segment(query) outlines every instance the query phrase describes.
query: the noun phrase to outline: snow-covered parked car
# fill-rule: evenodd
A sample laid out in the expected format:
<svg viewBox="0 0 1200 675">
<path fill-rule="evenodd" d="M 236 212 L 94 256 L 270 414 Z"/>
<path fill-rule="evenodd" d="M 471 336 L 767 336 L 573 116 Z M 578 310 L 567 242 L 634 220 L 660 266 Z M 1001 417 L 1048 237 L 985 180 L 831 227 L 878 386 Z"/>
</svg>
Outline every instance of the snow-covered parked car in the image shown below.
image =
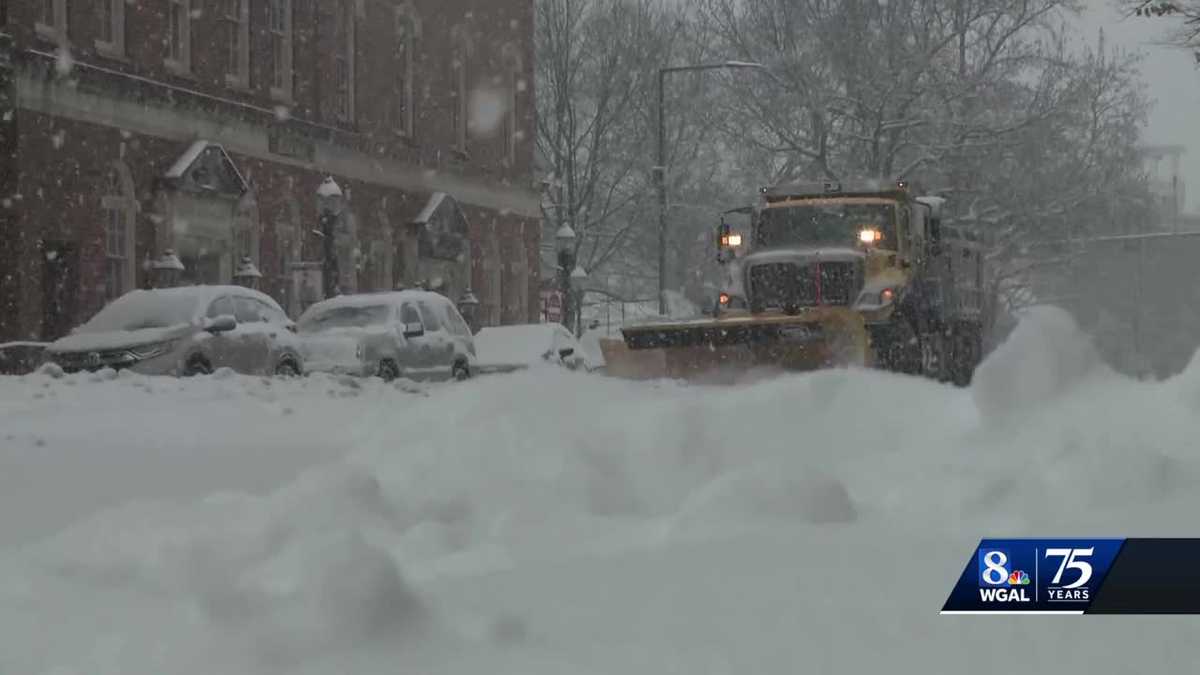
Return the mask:
<svg viewBox="0 0 1200 675">
<path fill-rule="evenodd" d="M 50 344 L 46 351 L 47 358 L 68 371 L 128 368 L 144 374 L 189 375 L 206 374 L 224 366 L 245 374 L 300 375 L 304 370 L 294 323 L 270 296 L 245 287 L 217 285 L 131 291 L 109 304 L 87 322 L 68 335 Z"/>
<path fill-rule="evenodd" d="M 478 355 L 478 371 L 483 372 L 505 372 L 543 366 L 565 367 L 572 370 L 591 370 L 593 366 L 581 344 L 568 329 L 558 323 L 540 323 L 498 326 L 482 328 L 475 338 Z"/>
<path fill-rule="evenodd" d="M 377 376 L 389 381 L 401 376 L 412 379 L 441 379 L 447 375 L 455 379 L 465 379 L 471 375 L 475 361 L 475 347 L 470 329 L 454 305 L 443 295 L 431 291 L 406 290 L 340 296 L 315 303 L 297 320 L 308 370 L 364 376 Z"/>
</svg>

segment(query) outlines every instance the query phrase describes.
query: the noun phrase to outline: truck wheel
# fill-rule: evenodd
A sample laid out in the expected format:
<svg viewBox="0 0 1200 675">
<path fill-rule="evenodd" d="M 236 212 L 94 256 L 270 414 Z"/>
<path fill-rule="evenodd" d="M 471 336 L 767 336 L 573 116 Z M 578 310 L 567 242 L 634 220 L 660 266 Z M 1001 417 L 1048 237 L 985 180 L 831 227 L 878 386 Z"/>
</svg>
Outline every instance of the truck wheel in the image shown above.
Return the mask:
<svg viewBox="0 0 1200 675">
<path fill-rule="evenodd" d="M 196 355 L 188 360 L 182 372 L 183 376 L 190 377 L 200 375 L 211 375 L 214 369 L 204 357 Z"/>
<path fill-rule="evenodd" d="M 881 369 L 908 374 L 919 374 L 921 370 L 921 344 L 911 324 L 900 316 L 885 325 L 872 331 L 872 340 L 873 360 Z"/>
<path fill-rule="evenodd" d="M 468 365 L 465 363 L 460 361 L 455 363 L 452 369 L 452 378 L 456 381 L 463 381 L 469 379 L 471 375 Z"/>
<path fill-rule="evenodd" d="M 950 379 L 956 386 L 963 387 L 969 386 L 973 378 L 973 371 L 981 359 L 982 351 L 980 340 L 980 333 L 975 326 L 968 324 L 961 324 L 956 326 L 951 338 L 953 346 L 953 357 L 950 363 L 951 367 Z"/>
<path fill-rule="evenodd" d="M 949 364 L 947 342 L 945 337 L 940 331 L 922 335 L 919 341 L 920 359 L 920 371 L 922 375 L 939 382 L 945 382 L 948 378 Z"/>
<path fill-rule="evenodd" d="M 393 361 L 389 359 L 383 359 L 378 366 L 377 375 L 385 382 L 392 382 L 400 376 L 400 370 L 397 364 Z"/>
</svg>

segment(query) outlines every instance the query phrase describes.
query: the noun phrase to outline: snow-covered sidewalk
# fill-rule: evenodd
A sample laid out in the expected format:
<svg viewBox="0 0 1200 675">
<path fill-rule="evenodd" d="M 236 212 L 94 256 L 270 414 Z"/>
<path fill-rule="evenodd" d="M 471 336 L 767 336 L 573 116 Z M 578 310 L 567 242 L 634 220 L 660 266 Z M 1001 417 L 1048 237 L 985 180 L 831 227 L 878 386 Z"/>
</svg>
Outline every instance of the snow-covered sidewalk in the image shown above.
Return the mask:
<svg viewBox="0 0 1200 675">
<path fill-rule="evenodd" d="M 0 469 L 6 535 L 28 518 L 17 541 L 46 537 L 0 558 L 0 672 L 27 673 L 534 673 L 1189 672 L 1200 659 L 1192 620 L 1185 618 L 940 617 L 937 611 L 981 536 L 1193 535 L 1200 473 L 1200 364 L 1165 384 L 1124 381 L 1100 366 L 1062 315 L 1046 310 L 1023 325 L 982 369 L 971 391 L 875 372 L 839 371 L 784 377 L 734 389 L 628 382 L 555 370 L 517 373 L 410 392 L 370 380 L 357 387 L 327 378 L 268 384 L 250 377 L 65 382 L 38 375 L 0 380 L 0 423 L 7 438 Z M 83 500 L 90 473 L 108 488 Z"/>
</svg>

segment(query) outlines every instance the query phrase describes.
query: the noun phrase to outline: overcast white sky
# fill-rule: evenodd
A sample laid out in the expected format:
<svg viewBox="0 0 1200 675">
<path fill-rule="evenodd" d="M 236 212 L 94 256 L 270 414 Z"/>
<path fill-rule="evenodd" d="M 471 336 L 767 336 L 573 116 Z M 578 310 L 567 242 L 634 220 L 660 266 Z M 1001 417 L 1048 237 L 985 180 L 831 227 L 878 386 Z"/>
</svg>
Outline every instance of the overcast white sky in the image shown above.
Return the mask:
<svg viewBox="0 0 1200 675">
<path fill-rule="evenodd" d="M 1186 146 L 1189 152 L 1183 156 L 1181 172 L 1186 185 L 1187 211 L 1200 211 L 1200 72 L 1191 53 L 1180 49 L 1155 45 L 1154 41 L 1164 39 L 1169 31 L 1178 25 L 1176 21 L 1164 18 L 1148 19 L 1136 17 L 1124 19 L 1112 0 L 1085 0 L 1090 7 L 1083 18 L 1084 31 L 1080 38 L 1088 35 L 1093 43 L 1103 27 L 1107 40 L 1145 55 L 1143 71 L 1150 95 L 1156 102 L 1151 114 L 1146 141 L 1157 144 L 1176 144 Z"/>
</svg>

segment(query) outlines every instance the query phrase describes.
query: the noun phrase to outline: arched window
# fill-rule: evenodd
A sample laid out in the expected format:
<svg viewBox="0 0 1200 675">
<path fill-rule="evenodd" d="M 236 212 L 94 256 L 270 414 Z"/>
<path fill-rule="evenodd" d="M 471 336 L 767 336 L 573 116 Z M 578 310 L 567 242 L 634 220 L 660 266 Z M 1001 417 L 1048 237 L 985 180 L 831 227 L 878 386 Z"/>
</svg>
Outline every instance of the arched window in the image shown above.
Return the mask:
<svg viewBox="0 0 1200 675">
<path fill-rule="evenodd" d="M 505 298 L 504 305 L 505 313 L 516 323 L 523 323 L 529 320 L 528 304 L 530 283 L 528 265 L 528 256 L 524 234 L 524 222 L 520 223 L 515 236 L 508 238 L 510 252 L 507 266 L 509 273 L 508 279 L 504 283 L 504 292 Z"/>
<path fill-rule="evenodd" d="M 524 79 L 523 60 L 516 46 L 510 43 L 504 46 L 501 53 L 504 70 L 503 80 L 504 84 L 506 113 L 503 133 L 504 151 L 504 162 L 510 167 L 516 166 L 517 148 L 523 136 L 519 122 L 521 113 L 520 101 L 527 84 Z"/>
<path fill-rule="evenodd" d="M 387 214 L 385 197 L 377 212 L 378 232 L 366 245 L 360 272 L 359 287 L 360 291 L 384 291 L 393 289 L 392 257 L 394 249 L 390 221 Z"/>
<path fill-rule="evenodd" d="M 411 1 L 407 1 L 396 8 L 396 41 L 394 65 L 395 79 L 392 99 L 394 112 L 394 128 L 398 134 L 410 138 L 415 135 L 415 73 L 414 66 L 417 56 L 417 41 L 420 31 L 419 19 Z"/>
<path fill-rule="evenodd" d="M 293 191 L 294 185 L 290 178 L 285 192 L 283 208 L 275 210 L 278 218 L 274 223 L 276 260 L 274 265 L 276 296 L 286 311 L 292 316 L 298 316 L 300 309 L 300 299 L 295 286 L 293 264 L 304 261 L 304 238 L 307 231 L 300 217 L 300 208 Z M 269 273 L 265 268 L 263 274 Z"/>
<path fill-rule="evenodd" d="M 470 38 L 465 27 L 460 25 L 453 28 L 451 32 L 452 55 L 451 66 L 451 79 L 454 87 L 452 113 L 455 134 L 455 149 L 465 155 L 467 151 L 469 116 L 469 65 L 473 50 Z"/>
<path fill-rule="evenodd" d="M 353 293 L 357 291 L 359 270 L 363 262 L 363 251 L 360 249 L 356 214 L 347 207 L 341 214 L 335 227 L 335 250 L 338 262 L 338 276 L 339 288 L 343 294 Z"/>
<path fill-rule="evenodd" d="M 260 233 L 257 202 L 253 191 L 247 191 L 239 201 L 233 225 L 233 269 L 237 267 L 238 262 L 244 257 L 249 257 L 256 266 L 260 266 Z"/>
<path fill-rule="evenodd" d="M 480 299 L 481 303 L 481 317 L 483 325 L 500 325 L 502 321 L 503 283 L 503 267 L 502 252 L 497 223 L 493 220 L 489 228 L 484 250 L 483 265 L 485 284 L 483 295 Z"/>
<path fill-rule="evenodd" d="M 110 163 L 105 175 L 104 190 L 101 200 L 101 209 L 104 226 L 106 269 L 105 293 L 108 300 L 116 298 L 134 288 L 136 283 L 135 254 L 135 229 L 137 205 L 131 175 L 128 168 L 122 161 Z"/>
</svg>

